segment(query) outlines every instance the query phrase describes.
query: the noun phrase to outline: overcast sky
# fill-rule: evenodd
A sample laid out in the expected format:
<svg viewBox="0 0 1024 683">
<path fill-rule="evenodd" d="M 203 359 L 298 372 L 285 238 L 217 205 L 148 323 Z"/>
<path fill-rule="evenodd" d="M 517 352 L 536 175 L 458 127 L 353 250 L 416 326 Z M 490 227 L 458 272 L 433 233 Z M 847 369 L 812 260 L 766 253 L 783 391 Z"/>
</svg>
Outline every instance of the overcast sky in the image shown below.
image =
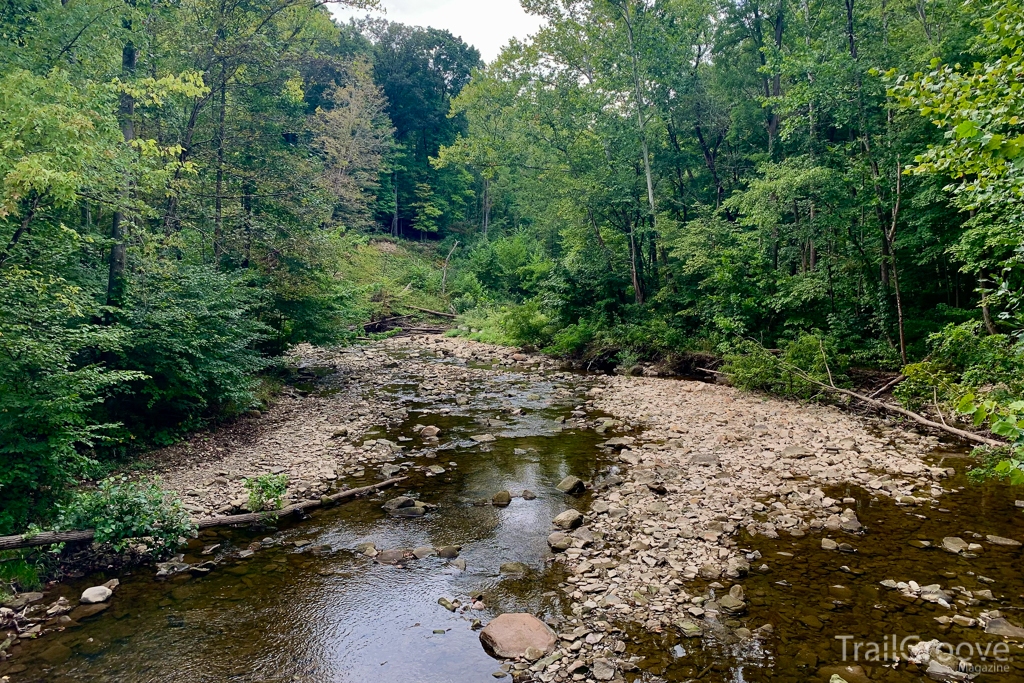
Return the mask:
<svg viewBox="0 0 1024 683">
<path fill-rule="evenodd" d="M 490 61 L 496 57 L 504 45 L 513 37 L 524 38 L 537 30 L 541 19 L 526 14 L 517 0 L 381 0 L 381 4 L 387 9 L 386 16 L 389 20 L 411 25 L 433 27 L 447 30 L 479 49 L 484 59 Z M 343 19 L 365 16 L 366 12 L 332 6 L 336 16 Z"/>
</svg>

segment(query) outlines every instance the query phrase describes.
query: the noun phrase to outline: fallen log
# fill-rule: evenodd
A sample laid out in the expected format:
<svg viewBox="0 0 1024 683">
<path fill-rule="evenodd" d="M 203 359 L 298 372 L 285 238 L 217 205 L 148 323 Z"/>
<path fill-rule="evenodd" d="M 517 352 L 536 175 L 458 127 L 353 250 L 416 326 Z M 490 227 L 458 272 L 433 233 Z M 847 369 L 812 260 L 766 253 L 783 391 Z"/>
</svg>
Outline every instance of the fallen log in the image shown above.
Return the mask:
<svg viewBox="0 0 1024 683">
<path fill-rule="evenodd" d="M 933 421 L 919 414 L 898 406 L 892 405 L 855 392 L 824 383 L 813 378 L 794 366 L 783 364 L 786 368 L 804 380 L 825 390 L 849 397 L 882 411 L 900 415 L 924 426 L 951 434 L 968 441 L 984 445 L 996 447 L 1005 447 L 1007 443 Z"/>
<path fill-rule="evenodd" d="M 402 304 L 402 306 L 415 310 L 426 313 L 436 316 L 441 317 L 452 319 L 456 319 L 458 317 L 456 315 L 432 310 L 406 304 Z"/>
<path fill-rule="evenodd" d="M 199 529 L 249 524 L 270 521 L 299 511 L 303 512 L 383 489 L 404 481 L 408 477 L 398 477 L 368 486 L 344 491 L 318 499 L 295 504 L 278 511 L 217 517 L 201 520 L 197 524 Z M 94 540 L 95 530 L 77 530 L 79 531 L 45 532 L 33 535 L 20 535 L 0 537 L 0 550 L 12 550 L 44 546 L 61 543 L 77 543 Z"/>
<path fill-rule="evenodd" d="M 878 390 L 871 394 L 868 398 L 872 399 L 876 399 L 885 393 L 889 390 L 894 388 L 906 380 L 906 376 L 900 375 Z"/>
</svg>

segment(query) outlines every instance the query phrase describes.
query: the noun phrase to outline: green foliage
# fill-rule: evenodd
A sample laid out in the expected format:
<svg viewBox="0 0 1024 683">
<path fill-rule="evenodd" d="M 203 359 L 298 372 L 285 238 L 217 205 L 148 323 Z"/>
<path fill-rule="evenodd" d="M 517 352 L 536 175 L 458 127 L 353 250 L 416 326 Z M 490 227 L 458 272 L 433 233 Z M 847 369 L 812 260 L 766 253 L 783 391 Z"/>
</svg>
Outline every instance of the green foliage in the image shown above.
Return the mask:
<svg viewBox="0 0 1024 683">
<path fill-rule="evenodd" d="M 1012 485 L 1024 485 L 1024 400 L 1005 403 L 990 399 L 981 401 L 973 393 L 968 393 L 961 400 L 957 407 L 957 412 L 969 418 L 976 427 L 987 423 L 991 431 L 1008 442 L 1009 446 L 998 453 L 982 453 L 987 456 L 988 466 L 974 473 L 978 475 L 988 475 L 1008 479 Z"/>
<path fill-rule="evenodd" d="M 282 500 L 287 491 L 288 479 L 287 475 L 277 475 L 266 474 L 251 478 L 247 478 L 244 482 L 244 488 L 249 492 L 248 509 L 252 512 L 275 511 L 280 509 L 282 505 Z"/>
<path fill-rule="evenodd" d="M 167 556 L 179 546 L 179 539 L 195 535 L 196 526 L 176 495 L 162 489 L 157 480 L 144 479 L 132 481 L 122 476 L 109 478 L 99 482 L 95 490 L 78 491 L 67 504 L 59 506 L 55 526 L 59 530 L 95 529 L 97 542 L 111 544 L 120 552 L 135 542 L 144 542 L 156 556 Z"/>
<path fill-rule="evenodd" d="M 723 370 L 735 386 L 743 389 L 765 391 L 795 398 L 808 399 L 818 396 L 823 391 L 820 387 L 806 380 L 801 374 L 823 384 L 841 387 L 848 385 L 848 358 L 837 352 L 835 342 L 812 334 L 802 334 L 795 340 L 785 345 L 779 354 L 773 353 L 754 341 L 741 341 L 726 355 Z"/>
<path fill-rule="evenodd" d="M 0 553 L 0 603 L 4 600 L 5 596 L 11 596 L 17 591 L 27 591 L 36 590 L 42 586 L 40 575 L 40 564 L 37 557 L 26 551 L 5 551 Z"/>
</svg>

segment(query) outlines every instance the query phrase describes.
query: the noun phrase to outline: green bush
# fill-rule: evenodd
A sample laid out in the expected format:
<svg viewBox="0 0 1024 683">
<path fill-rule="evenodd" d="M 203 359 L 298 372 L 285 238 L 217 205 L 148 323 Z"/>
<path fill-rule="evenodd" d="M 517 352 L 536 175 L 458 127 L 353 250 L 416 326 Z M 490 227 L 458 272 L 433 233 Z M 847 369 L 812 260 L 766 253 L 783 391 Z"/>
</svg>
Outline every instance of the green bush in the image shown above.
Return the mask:
<svg viewBox="0 0 1024 683">
<path fill-rule="evenodd" d="M 10 534 L 24 528 L 31 520 L 44 519 L 55 503 L 92 462 L 85 449 L 108 440 L 116 425 L 110 420 L 94 415 L 112 390 L 131 381 L 142 382 L 145 376 L 137 372 L 112 371 L 88 359 L 98 354 L 117 352 L 127 337 L 124 327 L 95 325 L 88 321 L 98 312 L 80 289 L 61 279 L 11 267 L 0 273 L 0 394 L 0 526 L 0 534 Z"/>
<path fill-rule="evenodd" d="M 287 491 L 288 479 L 287 475 L 277 475 L 265 474 L 257 477 L 245 479 L 244 486 L 249 493 L 248 504 L 248 509 L 252 512 L 275 511 L 281 508 L 283 498 Z"/>
<path fill-rule="evenodd" d="M 796 368 L 808 377 L 827 385 L 833 383 L 839 387 L 850 385 L 846 374 L 849 368 L 849 359 L 836 351 L 835 345 L 828 340 L 813 334 L 804 334 L 786 345 L 777 355 L 750 340 L 742 342 L 726 355 L 723 370 L 735 386 L 743 389 L 764 391 L 786 396 L 808 399 L 821 393 L 821 388 L 805 379 L 791 368 Z"/>
<path fill-rule="evenodd" d="M 55 528 L 62 530 L 95 529 L 97 542 L 112 544 L 116 550 L 121 551 L 142 538 L 155 555 L 168 555 L 176 549 L 180 538 L 194 535 L 197 528 L 177 496 L 162 489 L 156 480 L 143 479 L 133 482 L 122 476 L 109 478 L 100 482 L 94 490 L 76 492 L 69 503 L 59 506 Z"/>
<path fill-rule="evenodd" d="M 122 323 L 131 330 L 118 354 L 117 367 L 145 372 L 146 379 L 131 383 L 132 391 L 107 404 L 114 420 L 132 426 L 131 436 L 166 444 L 185 429 L 194 428 L 210 417 L 240 413 L 256 405 L 259 382 L 255 374 L 270 365 L 257 348 L 271 330 L 256 320 L 258 308 L 266 297 L 236 276 L 220 273 L 209 267 L 181 265 L 137 280 L 131 284 L 127 304 L 121 315 Z"/>
</svg>

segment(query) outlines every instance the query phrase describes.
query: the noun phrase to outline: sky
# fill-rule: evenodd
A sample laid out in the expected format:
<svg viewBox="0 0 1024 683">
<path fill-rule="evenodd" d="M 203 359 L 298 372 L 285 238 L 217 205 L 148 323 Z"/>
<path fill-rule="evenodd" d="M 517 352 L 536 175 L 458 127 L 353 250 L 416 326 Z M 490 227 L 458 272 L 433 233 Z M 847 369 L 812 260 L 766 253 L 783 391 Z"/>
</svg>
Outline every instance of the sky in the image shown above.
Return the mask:
<svg viewBox="0 0 1024 683">
<path fill-rule="evenodd" d="M 386 18 L 392 21 L 417 26 L 427 26 L 447 30 L 479 49 L 484 59 L 489 62 L 494 59 L 511 38 L 524 38 L 536 31 L 542 21 L 538 18 L 527 14 L 521 7 L 518 0 L 381 0 L 381 4 L 386 8 Z M 335 16 L 347 21 L 349 17 L 365 17 L 366 11 L 331 6 Z"/>
</svg>

